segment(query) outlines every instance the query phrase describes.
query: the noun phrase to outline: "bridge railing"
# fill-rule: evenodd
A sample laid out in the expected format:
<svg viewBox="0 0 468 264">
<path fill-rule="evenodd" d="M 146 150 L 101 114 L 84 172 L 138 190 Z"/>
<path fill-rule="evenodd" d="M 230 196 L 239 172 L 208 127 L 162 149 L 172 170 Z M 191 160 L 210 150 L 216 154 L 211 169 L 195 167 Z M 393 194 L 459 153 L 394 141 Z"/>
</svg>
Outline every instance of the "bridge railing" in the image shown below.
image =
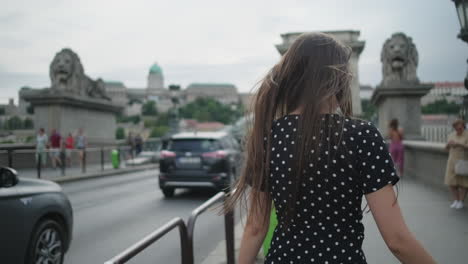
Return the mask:
<svg viewBox="0 0 468 264">
<path fill-rule="evenodd" d="M 85 149 L 45 149 L 38 152 L 34 144 L 14 144 L 0 145 L 0 165 L 11 167 L 17 170 L 20 176 L 25 177 L 50 178 L 67 175 L 74 176 L 86 173 L 98 173 L 107 170 L 113 170 L 138 165 L 146 164 L 150 163 L 157 164 L 159 149 L 162 142 L 158 139 L 149 139 L 143 143 L 142 151 L 151 151 L 154 155 L 150 157 L 146 156 L 142 161 L 136 154 L 135 149 L 132 149 L 122 141 L 114 145 L 96 147 L 92 146 Z M 118 165 L 113 161 L 113 157 L 118 160 Z"/>
<path fill-rule="evenodd" d="M 212 206 L 219 202 L 224 202 L 228 194 L 224 192 L 220 192 L 192 211 L 186 225 L 179 217 L 172 219 L 160 228 L 150 234 L 106 262 L 103 264 L 120 264 L 125 263 L 137 255 L 145 249 L 156 242 L 170 231 L 179 226 L 179 230 L 181 243 L 181 264 L 194 264 L 194 231 L 197 218 Z M 234 251 L 234 212 L 228 212 L 224 217 L 226 246 L 227 264 L 235 264 Z"/>
<path fill-rule="evenodd" d="M 105 262 L 104 264 L 118 264 L 125 263 L 137 255 L 149 246 L 157 241 L 169 232 L 178 227 L 179 229 L 181 251 L 181 255 L 182 263 L 184 264 L 188 263 L 189 255 L 187 235 L 187 230 L 186 226 L 184 222 L 180 217 L 176 217 L 171 220 L 161 227 L 142 239 L 111 259 Z"/>
</svg>

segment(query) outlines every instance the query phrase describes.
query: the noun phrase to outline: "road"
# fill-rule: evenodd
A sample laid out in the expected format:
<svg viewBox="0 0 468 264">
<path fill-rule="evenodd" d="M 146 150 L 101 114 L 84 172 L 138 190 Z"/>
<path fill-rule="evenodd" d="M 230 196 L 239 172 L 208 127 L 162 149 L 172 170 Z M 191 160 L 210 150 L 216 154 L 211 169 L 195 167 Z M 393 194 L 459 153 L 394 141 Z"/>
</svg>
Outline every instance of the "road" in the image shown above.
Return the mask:
<svg viewBox="0 0 468 264">
<path fill-rule="evenodd" d="M 71 247 L 66 256 L 65 264 L 102 263 L 159 227 L 174 217 L 179 216 L 186 220 L 190 212 L 212 196 L 216 194 L 216 191 L 204 190 L 197 191 L 177 190 L 175 197 L 170 199 L 165 199 L 158 187 L 157 171 L 145 171 L 135 173 L 61 184 L 72 204 L 74 212 L 74 235 Z M 195 228 L 195 260 L 197 264 L 208 255 L 224 237 L 224 231 L 223 218 L 217 215 L 217 211 L 210 211 L 200 217 Z M 155 244 L 147 249 L 129 263 L 180 263 L 180 245 L 178 231 L 174 230 Z"/>
</svg>

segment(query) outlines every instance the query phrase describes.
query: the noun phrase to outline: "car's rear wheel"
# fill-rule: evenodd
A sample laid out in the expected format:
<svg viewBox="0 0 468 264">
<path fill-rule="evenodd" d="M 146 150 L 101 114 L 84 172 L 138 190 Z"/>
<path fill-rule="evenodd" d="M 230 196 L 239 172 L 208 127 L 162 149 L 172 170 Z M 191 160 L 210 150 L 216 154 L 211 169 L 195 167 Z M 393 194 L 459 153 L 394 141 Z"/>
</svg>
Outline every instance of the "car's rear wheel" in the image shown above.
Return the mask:
<svg viewBox="0 0 468 264">
<path fill-rule="evenodd" d="M 35 229 L 33 233 L 32 238 L 29 244 L 27 255 L 26 264 L 62 264 L 63 262 L 65 251 L 65 232 L 63 227 L 59 223 L 51 219 L 47 219 L 40 222 Z"/>
<path fill-rule="evenodd" d="M 164 195 L 166 198 L 170 198 L 174 196 L 175 189 L 173 188 L 163 188 L 162 191 Z"/>
</svg>

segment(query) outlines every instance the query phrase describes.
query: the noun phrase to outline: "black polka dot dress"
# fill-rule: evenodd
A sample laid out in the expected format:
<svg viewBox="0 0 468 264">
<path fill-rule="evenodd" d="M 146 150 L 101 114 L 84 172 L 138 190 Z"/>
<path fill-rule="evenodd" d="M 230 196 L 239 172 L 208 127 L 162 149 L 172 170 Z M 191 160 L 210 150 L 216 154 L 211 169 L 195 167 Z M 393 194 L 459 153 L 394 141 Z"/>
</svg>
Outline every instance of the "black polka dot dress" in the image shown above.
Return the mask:
<svg viewBox="0 0 468 264">
<path fill-rule="evenodd" d="M 318 263 L 322 264 L 347 263 L 367 263 L 362 248 L 364 236 L 364 228 L 361 222 L 363 213 L 362 202 L 363 195 L 379 190 L 389 184 L 395 185 L 399 179 L 383 138 L 379 132 L 370 122 L 354 119 L 348 119 L 336 114 L 321 115 L 322 123 L 331 129 L 323 129 L 319 144 L 320 155 L 313 160 L 309 160 L 300 183 L 296 202 L 295 215 L 287 225 L 284 220 L 290 188 L 293 188 L 291 168 L 296 161 L 293 152 L 299 119 L 298 115 L 287 115 L 275 121 L 272 127 L 269 190 L 277 211 L 278 221 L 265 262 L 269 264 L 284 263 Z"/>
</svg>

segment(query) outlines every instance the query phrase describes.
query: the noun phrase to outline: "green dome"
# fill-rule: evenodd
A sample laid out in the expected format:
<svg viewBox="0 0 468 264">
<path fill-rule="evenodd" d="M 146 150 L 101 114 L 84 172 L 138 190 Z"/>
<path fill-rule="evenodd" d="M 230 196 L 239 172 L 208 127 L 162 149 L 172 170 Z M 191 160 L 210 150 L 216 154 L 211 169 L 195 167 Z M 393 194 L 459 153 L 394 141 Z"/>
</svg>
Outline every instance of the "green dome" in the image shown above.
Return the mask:
<svg viewBox="0 0 468 264">
<path fill-rule="evenodd" d="M 156 63 L 154 64 L 150 67 L 150 73 L 158 73 L 162 74 L 162 68 Z"/>
</svg>

